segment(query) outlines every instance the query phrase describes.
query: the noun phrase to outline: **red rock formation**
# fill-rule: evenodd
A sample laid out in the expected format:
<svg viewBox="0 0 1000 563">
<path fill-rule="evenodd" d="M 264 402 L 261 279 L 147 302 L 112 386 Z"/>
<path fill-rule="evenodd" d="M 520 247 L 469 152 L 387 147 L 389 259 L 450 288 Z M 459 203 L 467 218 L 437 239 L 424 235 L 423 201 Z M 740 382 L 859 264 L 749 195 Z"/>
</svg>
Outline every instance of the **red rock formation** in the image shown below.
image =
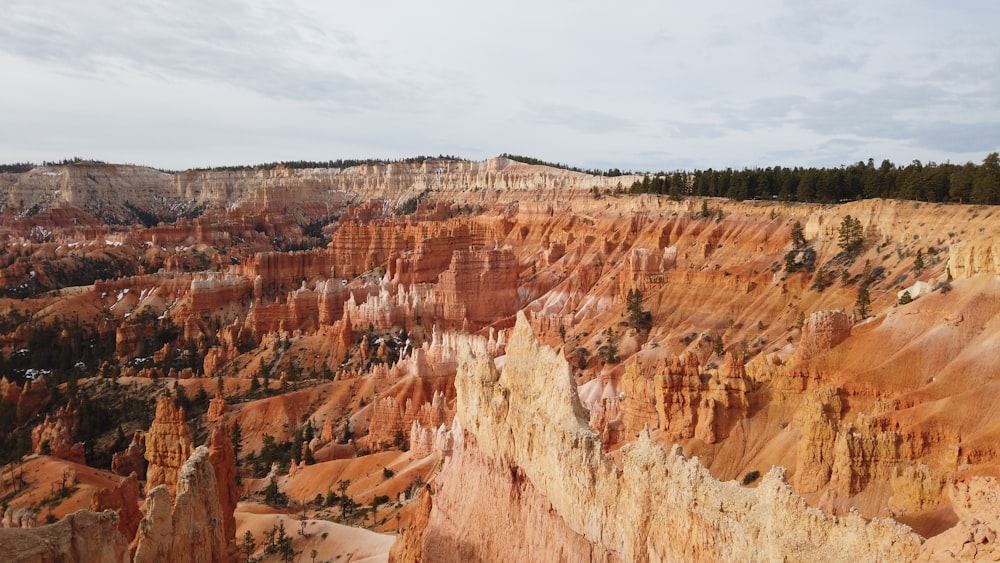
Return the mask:
<svg viewBox="0 0 1000 563">
<path fill-rule="evenodd" d="M 210 315 L 214 316 L 224 313 L 234 314 L 242 311 L 243 303 L 251 297 L 253 288 L 251 282 L 246 277 L 227 275 L 218 275 L 214 273 L 196 275 L 191 282 L 189 296 L 189 315 Z"/>
<path fill-rule="evenodd" d="M 454 415 L 454 410 L 449 408 L 445 394 L 440 391 L 434 391 L 430 402 L 424 402 L 417 408 L 412 398 L 408 398 L 404 409 L 393 396 L 384 397 L 374 403 L 366 442 L 373 448 L 385 448 L 394 444 L 398 436 L 402 436 L 405 442 L 415 421 L 423 428 L 435 430 L 441 426 L 450 426 Z"/>
<path fill-rule="evenodd" d="M 209 451 L 209 460 L 212 465 L 218 490 L 220 508 L 222 513 L 224 536 L 228 545 L 227 550 L 234 559 L 236 554 L 236 526 L 234 514 L 239 497 L 239 492 L 236 482 L 235 455 L 231 438 L 225 426 L 218 425 L 213 428 L 208 445 Z"/>
<path fill-rule="evenodd" d="M 226 363 L 230 361 L 234 355 L 232 350 L 226 347 L 218 346 L 211 346 L 206 353 L 203 365 L 203 369 L 206 377 L 214 377 Z"/>
<path fill-rule="evenodd" d="M 207 409 L 206 418 L 207 422 L 211 423 L 217 421 L 225 416 L 229 409 L 227 401 L 220 395 L 216 394 L 210 401 L 208 411 Z"/>
<path fill-rule="evenodd" d="M 468 321 L 474 327 L 485 326 L 514 313 L 517 307 L 517 286 L 518 268 L 516 258 L 511 250 L 471 250 L 455 252 L 448 270 L 440 275 L 438 289 L 444 320 L 458 324 Z"/>
<path fill-rule="evenodd" d="M 51 398 L 51 394 L 47 384 L 43 376 L 40 376 L 33 381 L 26 381 L 19 395 L 16 407 L 16 419 L 18 424 L 22 424 L 32 418 L 36 414 L 48 403 Z"/>
<path fill-rule="evenodd" d="M 15 384 L 9 381 L 5 376 L 0 379 L 0 400 L 4 401 L 16 406 L 21 393 L 21 388 Z"/>
<path fill-rule="evenodd" d="M 620 421 L 626 438 L 634 438 L 646 426 L 654 427 L 658 424 L 656 380 L 654 376 L 656 370 L 655 366 L 641 364 L 636 358 L 626 363 L 624 373 L 622 377 L 622 391 L 625 396 L 620 408 L 621 412 Z M 604 431 L 603 426 L 597 431 Z M 663 396 L 662 392 L 658 395 Z"/>
<path fill-rule="evenodd" d="M 168 396 L 160 396 L 157 401 L 155 416 L 150 427 L 145 436 L 145 458 L 149 464 L 146 475 L 147 490 L 164 484 L 172 497 L 175 493 L 179 471 L 193 450 L 193 441 L 190 430 L 185 421 L 183 408 L 178 409 Z"/>
<path fill-rule="evenodd" d="M 46 416 L 43 422 L 32 430 L 32 452 L 37 453 L 45 453 L 80 464 L 85 466 L 84 445 L 74 441 L 77 432 L 78 418 L 77 410 L 67 405 Z"/>
<path fill-rule="evenodd" d="M 677 438 L 693 436 L 709 444 L 715 443 L 727 437 L 730 431 L 739 420 L 746 417 L 749 406 L 747 395 L 751 388 L 742 360 L 729 353 L 724 368 L 720 371 L 707 374 L 706 380 L 690 377 L 691 359 L 682 368 L 682 360 L 674 362 L 657 372 L 657 404 L 660 426 L 670 436 Z M 679 420 L 690 422 L 690 427 L 682 428 L 686 423 L 678 424 Z"/>
<path fill-rule="evenodd" d="M 282 253 L 274 252 L 258 253 L 238 268 L 238 272 L 247 280 L 255 280 L 251 288 L 255 295 L 259 292 L 261 296 L 270 298 L 300 288 L 304 281 L 329 278 L 339 274 L 334 271 L 335 261 L 335 254 L 325 250 L 311 250 L 302 252 Z"/>
<path fill-rule="evenodd" d="M 376 400 L 373 406 L 369 428 L 368 443 L 375 447 L 385 448 L 391 446 L 396 431 L 402 432 L 403 426 L 402 409 L 394 397 L 390 396 Z"/>
<path fill-rule="evenodd" d="M 134 473 L 121 480 L 117 486 L 99 489 L 94 491 L 89 509 L 95 512 L 102 512 L 106 510 L 114 510 L 118 515 L 118 529 L 128 541 L 134 538 L 140 522 L 143 516 L 139 509 L 140 495 L 140 486 L 137 475 Z"/>
<path fill-rule="evenodd" d="M 131 442 L 123 452 L 112 454 L 111 471 L 119 475 L 127 476 L 133 473 L 140 475 L 146 475 L 146 467 L 144 455 L 145 451 L 145 433 L 138 429 L 133 435 Z"/>
<path fill-rule="evenodd" d="M 82 510 L 68 515 L 54 524 L 32 529 L 0 529 L 0 551 L 8 561 L 50 563 L 70 561 L 101 563 L 125 563 L 129 561 L 127 541 L 118 529 L 118 515 L 113 510 L 98 513 Z"/>
<path fill-rule="evenodd" d="M 804 361 L 832 348 L 847 339 L 851 333 L 851 323 L 847 314 L 842 311 L 817 311 L 806 318 L 802 328 L 802 334 L 796 356 L 799 361 Z"/>
<path fill-rule="evenodd" d="M 710 444 L 726 438 L 737 421 L 745 417 L 748 409 L 747 393 L 750 388 L 750 383 L 741 361 L 730 355 L 721 371 L 702 372 L 694 355 L 685 355 L 654 366 L 643 366 L 637 359 L 627 363 L 622 380 L 622 387 L 625 398 L 621 406 L 621 420 L 627 437 L 635 437 L 643 427 L 660 428 L 671 441 L 678 441 L 694 437 Z"/>
</svg>

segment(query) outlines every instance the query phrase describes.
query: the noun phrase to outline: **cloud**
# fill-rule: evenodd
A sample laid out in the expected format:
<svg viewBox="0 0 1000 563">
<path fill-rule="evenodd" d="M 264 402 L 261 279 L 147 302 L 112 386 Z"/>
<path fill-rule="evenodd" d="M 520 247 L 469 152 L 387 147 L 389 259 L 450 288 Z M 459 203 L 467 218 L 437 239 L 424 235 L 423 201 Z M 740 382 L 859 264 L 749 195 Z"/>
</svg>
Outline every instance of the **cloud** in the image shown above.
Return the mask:
<svg viewBox="0 0 1000 563">
<path fill-rule="evenodd" d="M 900 161 L 961 159 L 1000 147 L 1000 38 L 992 27 L 999 9 L 984 1 L 971 11 L 943 3 L 891 0 L 864 6 L 844 0 L 763 0 L 753 5 L 732 0 L 707 4 L 553 2 L 540 6 L 520 1 L 500 9 L 451 1 L 432 9 L 403 0 L 369 3 L 257 0 L 149 0 L 138 3 L 56 0 L 6 0 L 0 35 L 0 62 L 10 80 L 0 92 L 0 109 L 8 133 L 0 144 L 9 159 L 51 160 L 79 154 L 141 161 L 140 146 L 153 164 L 171 167 L 265 160 L 454 153 L 481 159 L 506 151 L 579 165 L 643 169 L 770 164 L 841 164 L 870 156 Z"/>
<path fill-rule="evenodd" d="M 322 26 L 303 13 L 281 4 L 264 4 L 237 2 L 199 2 L 191 0 L 116 4 L 113 8 L 95 9 L 88 3 L 48 1 L 44 7 L 35 2 L 16 1 L 5 9 L 5 24 L 0 33 L 0 51 L 60 66 L 65 72 L 102 76 L 115 72 L 144 72 L 169 78 L 182 77 L 216 81 L 243 88 L 271 98 L 312 102 L 349 109 L 379 107 L 412 97 L 400 85 L 367 69 L 369 62 L 351 33 Z"/>
<path fill-rule="evenodd" d="M 617 132 L 625 132 L 634 129 L 635 125 L 633 121 L 605 112 L 585 109 L 563 104 L 543 104 L 531 103 L 522 114 L 525 120 L 538 124 L 560 126 L 572 129 L 582 133 L 593 134 L 605 134 Z"/>
</svg>

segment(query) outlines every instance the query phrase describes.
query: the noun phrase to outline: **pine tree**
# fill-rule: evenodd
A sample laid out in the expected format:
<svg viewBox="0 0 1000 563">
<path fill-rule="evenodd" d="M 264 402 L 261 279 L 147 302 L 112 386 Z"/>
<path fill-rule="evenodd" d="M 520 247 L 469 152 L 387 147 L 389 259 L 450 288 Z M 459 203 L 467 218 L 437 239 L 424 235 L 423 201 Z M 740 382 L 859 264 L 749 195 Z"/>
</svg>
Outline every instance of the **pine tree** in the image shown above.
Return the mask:
<svg viewBox="0 0 1000 563">
<path fill-rule="evenodd" d="M 806 247 L 806 242 L 801 222 L 796 220 L 792 227 L 791 236 L 792 243 L 795 250 L 800 250 Z"/>
<path fill-rule="evenodd" d="M 242 430 L 238 421 L 234 421 L 230 435 L 234 452 L 234 460 L 238 463 L 241 450 Z"/>
<path fill-rule="evenodd" d="M 922 249 L 918 249 L 913 265 L 913 268 L 918 276 L 925 267 L 923 256 Z"/>
<path fill-rule="evenodd" d="M 970 198 L 972 203 L 987 204 L 993 204 L 1000 203 L 1000 155 L 996 152 L 992 152 L 984 159 L 982 164 L 977 171 L 972 184 L 972 189 Z"/>
<path fill-rule="evenodd" d="M 857 298 L 855 305 L 858 314 L 861 319 L 869 317 L 871 301 L 867 285 L 863 284 L 859 286 Z"/>
<path fill-rule="evenodd" d="M 251 531 L 247 530 L 244 535 L 242 543 L 240 545 L 240 549 L 245 555 L 247 561 L 251 560 L 252 556 L 256 549 L 256 541 Z"/>
<path fill-rule="evenodd" d="M 605 333 L 605 343 L 598 350 L 601 359 L 608 363 L 615 363 L 618 359 L 618 349 L 617 336 L 611 327 L 608 327 Z"/>
<path fill-rule="evenodd" d="M 848 215 L 843 219 L 838 231 L 838 246 L 841 250 L 850 255 L 855 255 L 862 249 L 864 238 L 864 232 L 860 220 Z"/>
</svg>

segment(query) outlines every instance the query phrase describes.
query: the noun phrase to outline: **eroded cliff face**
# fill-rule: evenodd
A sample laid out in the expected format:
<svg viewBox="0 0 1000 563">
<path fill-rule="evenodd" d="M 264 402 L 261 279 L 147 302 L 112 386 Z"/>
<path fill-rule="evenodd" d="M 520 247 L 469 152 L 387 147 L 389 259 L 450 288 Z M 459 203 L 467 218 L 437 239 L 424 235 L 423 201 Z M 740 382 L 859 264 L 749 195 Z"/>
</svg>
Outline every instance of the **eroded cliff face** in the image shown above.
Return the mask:
<svg viewBox="0 0 1000 563">
<path fill-rule="evenodd" d="M 481 162 L 457 161 L 431 159 L 420 163 L 397 163 L 382 165 L 364 165 L 346 169 L 291 169 L 280 167 L 268 170 L 226 171 L 185 171 L 172 174 L 138 166 L 83 163 L 61 166 L 42 166 L 22 174 L 11 175 L 3 185 L 2 197 L 7 206 L 17 208 L 75 206 L 97 216 L 120 220 L 134 215 L 134 209 L 175 218 L 208 207 L 245 211 L 289 211 L 309 220 L 331 214 L 331 207 L 348 202 L 382 198 L 391 201 L 393 207 L 426 191 L 461 188 L 470 192 L 469 201 L 492 202 L 509 192 L 529 192 L 555 199 L 584 194 L 595 184 L 602 189 L 633 182 L 633 177 L 609 178 L 519 163 L 502 157 Z"/>
<path fill-rule="evenodd" d="M 856 515 L 837 518 L 810 507 L 792 491 L 780 469 L 771 470 L 756 489 L 716 480 L 696 459 L 687 459 L 677 447 L 668 453 L 651 441 L 647 430 L 623 450 L 619 466 L 603 455 L 599 437 L 589 426 L 578 398 L 571 370 L 564 357 L 537 342 L 526 319 L 520 314 L 506 354 L 503 371 L 497 369 L 490 354 L 472 348 L 464 355 L 457 379 L 458 405 L 455 447 L 441 474 L 423 542 L 423 557 L 433 560 L 528 560 L 543 556 L 559 560 L 624 561 L 741 560 L 829 560 L 860 559 L 911 560 L 919 554 L 920 538 L 906 527 L 887 520 L 867 521 Z M 525 523 L 525 533 L 496 537 L 500 520 Z"/>
</svg>

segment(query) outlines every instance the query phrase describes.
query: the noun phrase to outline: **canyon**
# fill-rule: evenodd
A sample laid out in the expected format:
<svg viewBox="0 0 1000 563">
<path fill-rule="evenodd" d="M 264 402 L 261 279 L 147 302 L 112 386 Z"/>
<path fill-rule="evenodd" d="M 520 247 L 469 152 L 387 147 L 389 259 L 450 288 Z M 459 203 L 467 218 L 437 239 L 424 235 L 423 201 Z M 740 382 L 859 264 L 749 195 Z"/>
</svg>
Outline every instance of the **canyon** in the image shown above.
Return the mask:
<svg viewBox="0 0 1000 563">
<path fill-rule="evenodd" d="M 79 163 L 0 175 L 0 424 L 10 457 L 0 471 L 4 515 L 0 549 L 20 561 L 235 560 L 333 559 L 419 561 L 961 560 L 992 557 L 997 532 L 1000 420 L 991 407 L 1000 388 L 1000 368 L 992 360 L 1000 325 L 1000 230 L 992 207 L 871 199 L 832 205 L 629 194 L 635 176 L 601 176 L 496 158 L 482 163 L 439 159 L 339 169 L 274 169 L 165 172 L 134 166 Z M 846 216 L 861 222 L 864 240 L 850 251 L 837 239 Z M 80 541 L 86 534 L 107 538 L 95 553 Z"/>
</svg>

